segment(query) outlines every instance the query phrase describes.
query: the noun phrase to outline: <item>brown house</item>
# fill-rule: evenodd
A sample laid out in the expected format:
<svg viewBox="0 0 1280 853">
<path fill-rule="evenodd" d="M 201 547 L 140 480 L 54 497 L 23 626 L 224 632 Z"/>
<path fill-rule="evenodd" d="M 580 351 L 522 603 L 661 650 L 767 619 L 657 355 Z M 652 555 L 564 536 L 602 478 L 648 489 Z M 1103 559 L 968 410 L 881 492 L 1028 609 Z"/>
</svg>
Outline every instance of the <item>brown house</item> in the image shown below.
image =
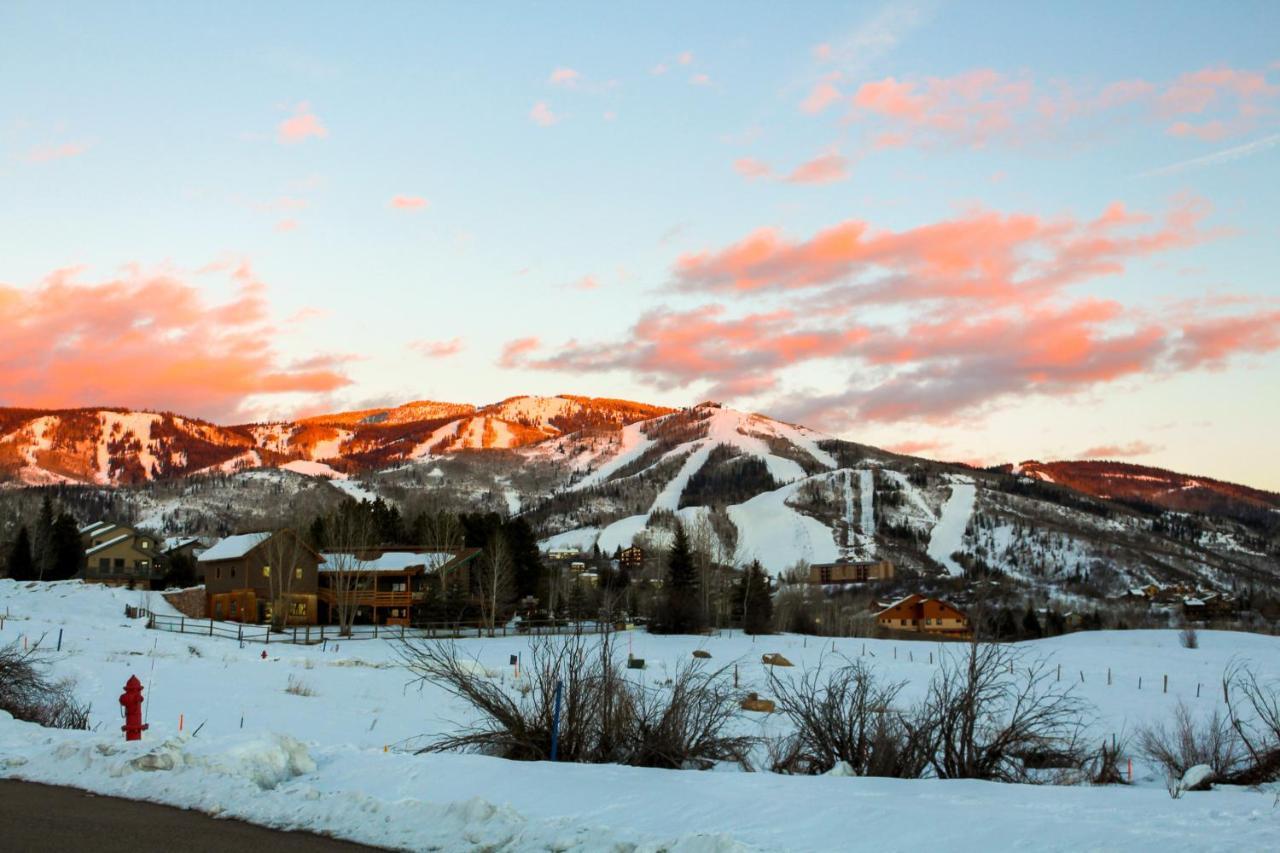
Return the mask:
<svg viewBox="0 0 1280 853">
<path fill-rule="evenodd" d="M 640 547 L 634 545 L 620 551 L 619 560 L 620 565 L 631 570 L 643 567 L 645 559 L 645 551 Z"/>
<path fill-rule="evenodd" d="M 96 522 L 79 530 L 86 557 L 85 581 L 115 586 L 130 585 L 151 586 L 163 576 L 164 569 L 159 540 L 155 537 L 127 526 L 104 522 Z"/>
<path fill-rule="evenodd" d="M 337 623 L 340 596 L 347 594 L 356 609 L 354 622 L 360 624 L 401 625 L 408 626 L 424 621 L 427 605 L 442 593 L 443 583 L 460 586 L 464 591 L 470 588 L 470 563 L 481 551 L 476 548 L 447 550 L 423 549 L 365 549 L 358 551 L 327 551 L 320 556 L 318 593 L 322 622 Z"/>
<path fill-rule="evenodd" d="M 198 566 L 204 578 L 210 618 L 253 623 L 271 622 L 276 590 L 288 590 L 281 597 L 289 610 L 285 620 L 287 624 L 318 624 L 318 567 L 322 558 L 290 530 L 242 534 L 222 539 L 198 557 Z"/>
<path fill-rule="evenodd" d="M 850 583 L 860 583 L 874 581 L 891 580 L 894 576 L 894 564 L 886 559 L 875 561 L 861 561 L 814 564 L 810 565 L 808 583 L 816 585 Z"/>
<path fill-rule="evenodd" d="M 968 634 L 970 630 L 967 616 L 958 608 L 944 601 L 927 598 L 918 594 L 911 594 L 876 613 L 877 624 L 889 630 L 958 635 Z"/>
</svg>

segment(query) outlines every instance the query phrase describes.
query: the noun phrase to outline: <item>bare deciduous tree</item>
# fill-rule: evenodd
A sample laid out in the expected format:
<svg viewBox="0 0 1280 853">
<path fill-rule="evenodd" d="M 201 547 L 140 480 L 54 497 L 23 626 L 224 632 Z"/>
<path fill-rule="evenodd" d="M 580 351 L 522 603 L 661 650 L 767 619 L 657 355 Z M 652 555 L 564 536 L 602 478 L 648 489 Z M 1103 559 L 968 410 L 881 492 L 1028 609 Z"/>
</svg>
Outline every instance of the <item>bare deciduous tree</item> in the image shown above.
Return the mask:
<svg viewBox="0 0 1280 853">
<path fill-rule="evenodd" d="M 509 602 L 514 588 L 514 582 L 511 558 L 505 537 L 497 531 L 490 539 L 480 557 L 479 573 L 477 578 L 481 602 L 481 617 L 484 625 L 492 632 L 502 608 Z"/>
<path fill-rule="evenodd" d="M 300 560 L 308 548 L 290 528 L 275 530 L 263 544 L 269 593 L 271 604 L 271 629 L 277 631 L 284 630 L 291 617 L 293 584 L 300 571 Z"/>
<path fill-rule="evenodd" d="M 359 607 L 359 594 L 369 587 L 371 574 L 365 550 L 372 538 L 372 519 L 367 513 L 359 511 L 340 511 L 331 516 L 326 533 L 331 549 L 326 551 L 325 576 L 333 593 L 333 600 L 341 635 L 350 635 Z"/>
</svg>

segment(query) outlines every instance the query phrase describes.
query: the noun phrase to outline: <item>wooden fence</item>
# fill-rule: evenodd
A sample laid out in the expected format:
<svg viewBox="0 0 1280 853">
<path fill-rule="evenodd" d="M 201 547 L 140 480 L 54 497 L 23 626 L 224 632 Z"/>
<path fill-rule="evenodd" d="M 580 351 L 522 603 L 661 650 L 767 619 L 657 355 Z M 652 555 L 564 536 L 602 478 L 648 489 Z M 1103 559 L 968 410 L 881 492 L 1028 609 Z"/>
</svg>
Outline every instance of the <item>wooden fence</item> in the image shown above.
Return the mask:
<svg viewBox="0 0 1280 853">
<path fill-rule="evenodd" d="M 443 623 L 418 626 L 354 625 L 347 634 L 335 625 L 297 625 L 274 631 L 269 626 L 149 614 L 147 628 L 155 630 L 263 644 L 280 643 L 307 645 L 358 640 L 382 639 L 386 640 L 497 637 L 586 633 L 599 634 L 613 630 L 615 626 L 600 622 L 565 623 L 542 623 L 524 622 L 517 625 L 489 627 L 475 623 Z"/>
</svg>

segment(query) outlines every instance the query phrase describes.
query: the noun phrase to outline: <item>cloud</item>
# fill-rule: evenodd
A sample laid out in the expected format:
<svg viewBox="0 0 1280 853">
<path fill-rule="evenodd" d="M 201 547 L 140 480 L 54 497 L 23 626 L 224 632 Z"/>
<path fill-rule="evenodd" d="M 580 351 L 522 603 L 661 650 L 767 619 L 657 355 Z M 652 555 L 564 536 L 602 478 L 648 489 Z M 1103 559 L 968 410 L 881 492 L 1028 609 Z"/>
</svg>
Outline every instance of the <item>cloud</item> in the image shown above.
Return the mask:
<svg viewBox="0 0 1280 853">
<path fill-rule="evenodd" d="M 581 291 L 592 291 L 597 290 L 600 286 L 599 280 L 593 275 L 585 275 L 571 284 L 570 288 Z"/>
<path fill-rule="evenodd" d="M 418 196 L 406 195 L 394 195 L 389 203 L 392 208 L 403 210 L 418 210 L 425 209 L 430 203 L 424 198 Z"/>
<path fill-rule="evenodd" d="M 446 358 L 460 353 L 464 347 L 462 339 L 456 337 L 450 340 L 442 341 L 416 340 L 408 345 L 411 349 L 428 358 Z"/>
<path fill-rule="evenodd" d="M 1261 355 L 1280 350 L 1280 310 L 1258 310 L 1242 315 L 1206 318 L 1198 315 L 1182 321 L 1180 340 L 1173 355 L 1174 362 L 1180 369 L 1187 370 L 1198 368 L 1222 369 L 1229 359 L 1240 352 Z"/>
<path fill-rule="evenodd" d="M 709 381 L 712 395 L 737 396 L 752 394 L 774 387 L 777 372 L 794 364 L 846 354 L 864 338 L 866 332 L 857 328 L 840 329 L 804 326 L 794 313 L 785 310 L 736 318 L 728 317 L 723 306 L 710 305 L 684 312 L 658 308 L 641 316 L 624 340 L 588 345 L 573 340 L 556 349 L 555 355 L 543 358 L 531 357 L 538 346 L 537 338 L 524 338 L 507 344 L 500 363 L 505 367 L 584 373 L 626 371 L 639 375 L 646 381 L 664 390 Z"/>
<path fill-rule="evenodd" d="M 1085 449 L 1076 454 L 1077 459 L 1114 460 L 1148 455 L 1158 452 L 1164 448 L 1139 440 L 1122 444 L 1107 444 L 1095 446 Z"/>
<path fill-rule="evenodd" d="M 812 115 L 820 113 L 828 107 L 842 99 L 842 94 L 830 79 L 824 79 L 817 83 L 806 98 L 801 102 L 800 109 L 804 112 Z"/>
<path fill-rule="evenodd" d="M 708 74 L 704 73 L 696 73 L 690 76 L 689 81 L 692 85 L 701 86 L 708 86 L 712 85 L 712 80 Z"/>
<path fill-rule="evenodd" d="M 91 148 L 90 143 L 78 142 L 65 143 L 37 146 L 29 150 L 25 159 L 31 163 L 42 163 L 81 156 Z"/>
<path fill-rule="evenodd" d="M 988 68 L 972 69 L 949 77 L 885 78 L 863 82 L 852 94 L 848 120 L 868 126 L 877 147 L 926 146 L 988 147 L 996 144 L 1013 146 L 1083 139 L 1121 120 L 1160 124 L 1168 135 L 1214 141 L 1246 133 L 1274 114 L 1270 102 L 1280 96 L 1280 85 L 1269 83 L 1265 72 L 1219 67 L 1185 73 L 1165 84 L 1139 79 L 1112 81 L 1098 85 L 1059 80 L 1041 81 L 1026 73 L 1015 77 Z M 801 104 L 801 110 L 819 112 L 839 97 L 833 83 L 841 77 L 830 72 Z M 1072 125 L 1082 125 L 1076 137 L 1067 135 Z"/>
<path fill-rule="evenodd" d="M 788 183 L 809 184 L 827 184 L 843 181 L 849 179 L 848 161 L 837 153 L 829 153 L 797 166 L 786 178 Z"/>
<path fill-rule="evenodd" d="M 283 365 L 275 345 L 282 332 L 272 321 L 265 288 L 246 264 L 214 266 L 231 277 L 237 293 L 230 301 L 215 303 L 206 299 L 199 288 L 172 271 L 149 272 L 133 266 L 116 278 L 82 283 L 79 269 L 56 270 L 34 287 L 0 286 L 0 372 L 5 378 L 0 405 L 43 408 L 106 405 L 168 409 L 211 419 L 230 419 L 242 412 L 247 399 L 259 395 L 327 392 L 350 384 L 340 370 L 343 357 L 332 357 L 321 367 Z"/>
<path fill-rule="evenodd" d="M 299 226 L 297 219 L 288 218 L 277 221 L 273 229 L 278 232 L 287 232 L 296 230 Z"/>
<path fill-rule="evenodd" d="M 942 442 L 930 440 L 909 440 L 887 445 L 883 449 L 893 453 L 912 456 L 926 452 L 939 450 L 944 446 Z"/>
<path fill-rule="evenodd" d="M 772 170 L 768 164 L 754 158 L 748 157 L 744 157 L 734 161 L 733 166 L 734 170 L 740 175 L 746 178 L 751 179 L 763 178 L 771 176 Z"/>
<path fill-rule="evenodd" d="M 748 292 L 827 288 L 839 284 L 838 297 L 848 304 L 889 303 L 934 298 L 1009 301 L 1040 297 L 1088 277 L 1123 272 L 1127 261 L 1205 240 L 1199 225 L 1208 208 L 1200 202 L 1186 201 L 1168 211 L 1157 228 L 1149 228 L 1149 216 L 1129 213 L 1121 204 L 1114 204 L 1093 220 L 1081 221 L 1068 217 L 1049 221 L 1030 214 L 974 210 L 955 218 L 896 232 L 879 228 L 863 220 L 847 220 L 817 232 L 808 239 L 792 240 L 771 227 L 759 228 L 729 246 L 680 255 L 673 270 L 677 288 L 688 291 Z"/>
<path fill-rule="evenodd" d="M 559 117 L 554 113 L 545 101 L 537 101 L 529 113 L 529 118 L 535 123 L 541 126 L 546 127 L 553 125 L 559 121 Z"/>
<path fill-rule="evenodd" d="M 549 75 L 548 82 L 552 85 L 558 85 L 572 88 L 580 82 L 582 75 L 576 70 L 566 67 L 558 67 Z"/>
<path fill-rule="evenodd" d="M 309 138 L 324 138 L 328 136 L 328 130 L 311 110 L 308 102 L 301 102 L 294 109 L 294 114 L 280 123 L 277 129 L 277 139 L 282 144 L 298 144 Z"/>
<path fill-rule="evenodd" d="M 695 57 L 691 51 L 684 51 L 678 55 L 677 62 L 682 65 L 689 65 L 693 63 Z"/>
<path fill-rule="evenodd" d="M 533 352 L 540 348 L 541 344 L 539 337 L 529 336 L 511 341 L 504 345 L 498 361 L 498 365 L 505 368 L 511 368 L 519 366 L 524 356 Z"/>
</svg>

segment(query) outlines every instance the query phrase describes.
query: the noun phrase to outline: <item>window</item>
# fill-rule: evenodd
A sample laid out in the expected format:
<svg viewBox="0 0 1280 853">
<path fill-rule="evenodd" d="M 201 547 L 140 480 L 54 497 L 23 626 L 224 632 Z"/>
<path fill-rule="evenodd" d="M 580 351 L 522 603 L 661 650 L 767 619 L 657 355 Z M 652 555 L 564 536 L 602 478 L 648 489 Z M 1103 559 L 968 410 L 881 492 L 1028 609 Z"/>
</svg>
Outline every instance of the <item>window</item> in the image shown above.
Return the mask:
<svg viewBox="0 0 1280 853">
<path fill-rule="evenodd" d="M 262 576 L 268 578 L 270 577 L 271 571 L 271 567 L 268 565 L 264 565 L 262 568 Z"/>
<path fill-rule="evenodd" d="M 304 601 L 296 601 L 291 603 L 290 608 L 291 615 L 299 617 L 306 617 L 308 613 L 307 603 Z"/>
<path fill-rule="evenodd" d="M 110 569 L 111 562 L 110 558 L 102 557 L 104 558 L 99 558 L 98 565 L 100 572 L 108 572 Z"/>
<path fill-rule="evenodd" d="M 297 580 L 301 580 L 303 576 L 303 571 L 301 567 L 294 567 L 294 578 Z"/>
<path fill-rule="evenodd" d="M 117 557 L 119 558 L 114 558 L 114 568 L 118 570 L 122 570 L 125 566 L 125 562 L 124 558 Z"/>
<path fill-rule="evenodd" d="M 229 571 L 229 577 L 231 578 L 235 578 L 235 573 L 236 575 L 235 568 L 231 567 Z"/>
<path fill-rule="evenodd" d="M 220 566 L 215 568 L 215 579 L 221 580 L 222 575 L 221 568 Z"/>
<path fill-rule="evenodd" d="M 150 544 L 149 540 L 144 539 L 140 541 L 140 546 L 142 550 L 147 550 Z"/>
</svg>

